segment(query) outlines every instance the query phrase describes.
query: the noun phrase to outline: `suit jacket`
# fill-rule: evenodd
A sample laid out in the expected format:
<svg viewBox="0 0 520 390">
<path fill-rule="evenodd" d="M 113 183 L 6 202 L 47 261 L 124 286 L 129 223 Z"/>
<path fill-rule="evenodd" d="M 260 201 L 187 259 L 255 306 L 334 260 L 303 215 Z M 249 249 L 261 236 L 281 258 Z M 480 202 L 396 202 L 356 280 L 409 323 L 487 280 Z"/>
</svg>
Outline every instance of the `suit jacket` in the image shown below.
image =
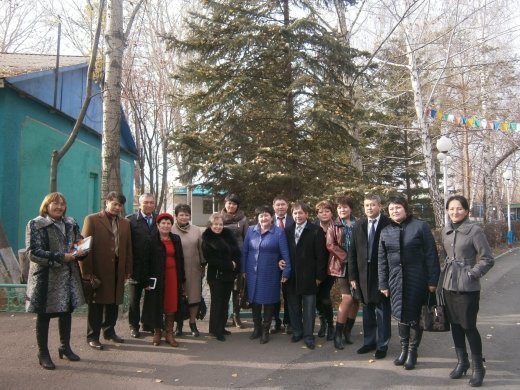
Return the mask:
<svg viewBox="0 0 520 390">
<path fill-rule="evenodd" d="M 151 248 L 153 237 L 158 233 L 156 221 L 157 213 L 152 213 L 153 222 L 150 227 L 140 211 L 137 212 L 126 217 L 130 224 L 133 262 L 131 279 L 136 282 L 145 283 L 149 277 L 150 269 L 150 258 Z"/>
<path fill-rule="evenodd" d="M 96 289 L 91 303 L 108 304 L 119 304 L 123 303 L 125 276 L 132 274 L 132 254 L 130 224 L 125 218 L 118 218 L 119 223 L 118 228 L 119 239 L 118 254 L 118 260 L 116 258 L 115 249 L 115 237 L 112 231 L 111 224 L 106 214 L 103 210 L 102 212 L 86 216 L 84 221 L 82 233 L 83 237 L 92 236 L 92 241 L 91 248 L 87 256 L 80 264 L 82 274 L 93 274 L 98 277 L 101 281 L 100 287 Z M 116 261 L 117 260 L 117 274 L 116 271 Z"/>
<path fill-rule="evenodd" d="M 295 234 L 296 224 L 294 223 L 285 229 L 290 254 L 292 271 L 288 283 L 289 291 L 298 295 L 307 295 L 316 294 L 317 290 L 316 280 L 323 281 L 327 275 L 327 270 L 328 252 L 325 245 L 325 239 L 322 229 L 311 222 L 308 221 L 299 238 L 298 244 L 295 243 Z"/>
<path fill-rule="evenodd" d="M 370 262 L 368 264 L 368 219 L 365 218 L 356 224 L 353 229 L 351 247 L 348 256 L 348 276 L 349 280 L 356 281 L 361 292 L 364 304 L 373 303 L 378 303 L 383 299 L 387 299 L 381 293 L 378 287 L 378 250 L 379 240 L 382 229 L 390 223 L 390 219 L 385 215 L 381 214 L 378 222 L 373 244 Z"/>
</svg>

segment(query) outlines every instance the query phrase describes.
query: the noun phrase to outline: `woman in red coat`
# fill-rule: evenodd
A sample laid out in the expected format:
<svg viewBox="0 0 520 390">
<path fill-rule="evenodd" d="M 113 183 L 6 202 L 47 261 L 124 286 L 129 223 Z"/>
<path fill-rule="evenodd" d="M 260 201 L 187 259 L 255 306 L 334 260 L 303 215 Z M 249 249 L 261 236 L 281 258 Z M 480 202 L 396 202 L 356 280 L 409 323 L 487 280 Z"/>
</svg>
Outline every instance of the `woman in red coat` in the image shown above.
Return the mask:
<svg viewBox="0 0 520 390">
<path fill-rule="evenodd" d="M 152 244 L 152 254 L 150 264 L 150 287 L 146 288 L 141 322 L 154 330 L 153 345 L 159 345 L 161 340 L 163 323 L 166 331 L 165 339 L 173 348 L 178 346 L 173 334 L 174 318 L 179 306 L 179 299 L 183 293 L 183 285 L 185 281 L 184 260 L 181 241 L 178 235 L 171 233 L 173 222 L 173 215 L 166 213 L 161 213 L 156 218 L 158 233 Z"/>
</svg>

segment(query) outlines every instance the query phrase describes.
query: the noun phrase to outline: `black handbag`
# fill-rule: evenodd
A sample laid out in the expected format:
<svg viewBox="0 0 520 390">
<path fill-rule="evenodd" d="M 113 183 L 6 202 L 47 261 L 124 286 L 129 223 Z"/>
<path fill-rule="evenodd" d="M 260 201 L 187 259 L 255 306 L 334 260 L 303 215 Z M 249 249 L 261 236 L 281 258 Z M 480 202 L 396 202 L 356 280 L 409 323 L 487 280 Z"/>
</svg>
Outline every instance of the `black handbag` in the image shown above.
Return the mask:
<svg viewBox="0 0 520 390">
<path fill-rule="evenodd" d="M 198 310 L 196 318 L 199 320 L 203 320 L 207 313 L 207 306 L 205 302 L 204 297 L 201 296 L 201 301 L 200 301 Z"/>
<path fill-rule="evenodd" d="M 186 320 L 190 318 L 190 314 L 188 297 L 184 295 L 181 295 L 181 297 L 179 301 L 179 305 L 180 305 L 178 312 L 180 315 L 178 319 L 182 318 L 182 320 Z"/>
<path fill-rule="evenodd" d="M 450 324 L 448 320 L 442 292 L 440 293 L 432 293 L 430 292 L 428 296 L 427 304 L 422 306 L 420 318 L 420 326 L 424 331 L 435 332 L 446 332 L 450 330 Z"/>
</svg>

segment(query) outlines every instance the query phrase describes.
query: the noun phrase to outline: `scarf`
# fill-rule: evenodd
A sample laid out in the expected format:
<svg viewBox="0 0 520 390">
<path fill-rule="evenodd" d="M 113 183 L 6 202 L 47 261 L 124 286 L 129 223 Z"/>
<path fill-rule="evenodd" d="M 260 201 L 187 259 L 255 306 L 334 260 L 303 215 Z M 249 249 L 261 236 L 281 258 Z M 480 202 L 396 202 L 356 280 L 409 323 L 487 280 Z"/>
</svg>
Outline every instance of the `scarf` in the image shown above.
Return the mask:
<svg viewBox="0 0 520 390">
<path fill-rule="evenodd" d="M 240 222 L 245 216 L 245 214 L 240 210 L 236 210 L 238 211 L 234 214 L 228 214 L 224 208 L 221 212 L 221 213 L 223 220 L 223 224 L 226 225 Z"/>
</svg>

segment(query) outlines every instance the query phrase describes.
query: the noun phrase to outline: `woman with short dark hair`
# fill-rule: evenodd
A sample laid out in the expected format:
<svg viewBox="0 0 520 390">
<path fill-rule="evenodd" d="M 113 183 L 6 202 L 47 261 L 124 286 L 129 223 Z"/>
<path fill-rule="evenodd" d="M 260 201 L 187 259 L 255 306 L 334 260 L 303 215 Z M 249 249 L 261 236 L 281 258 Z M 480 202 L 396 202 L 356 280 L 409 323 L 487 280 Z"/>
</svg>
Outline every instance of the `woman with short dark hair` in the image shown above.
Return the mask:
<svg viewBox="0 0 520 390">
<path fill-rule="evenodd" d="M 447 200 L 446 207 L 450 221 L 444 228 L 442 232 L 442 241 L 447 256 L 443 270 L 441 281 L 451 328 L 452 336 L 458 360 L 456 367 L 450 373 L 451 379 L 457 379 L 465 375 L 467 370 L 470 366 L 466 345 L 466 338 L 470 347 L 472 358 L 472 374 L 469 384 L 473 387 L 478 387 L 482 385 L 485 374 L 483 363 L 481 337 L 477 328 L 477 315 L 479 310 L 480 290 L 480 280 L 494 264 L 493 255 L 483 230 L 477 225 L 469 222 L 469 205 L 467 199 L 460 195 L 454 195 Z"/>
<path fill-rule="evenodd" d="M 52 370 L 56 368 L 50 356 L 48 348 L 48 334 L 50 319 L 58 317 L 60 340 L 61 345 L 58 350 L 60 360 L 64 356 L 71 361 L 79 361 L 80 357 L 72 351 L 70 345 L 71 323 L 71 313 L 79 306 L 85 303 L 82 287 L 80 270 L 77 261 L 86 255 L 86 251 L 75 251 L 75 244 L 82 239 L 78 225 L 74 219 L 65 215 L 67 205 L 64 195 L 58 192 L 54 192 L 46 195 L 40 207 L 39 216 L 29 221 L 26 228 L 26 237 L 27 257 L 30 261 L 27 291 L 26 312 L 37 313 L 36 322 L 36 336 L 38 348 L 38 356 L 39 364 L 45 369 Z"/>
<path fill-rule="evenodd" d="M 403 365 L 406 370 L 414 369 L 417 361 L 417 352 L 422 336 L 422 330 L 419 325 L 419 318 L 422 306 L 426 302 L 429 292 L 435 292 L 439 277 L 440 269 L 436 245 L 432 232 L 427 223 L 412 216 L 406 199 L 401 196 L 393 196 L 388 199 L 388 207 L 391 223 L 381 230 L 378 254 L 378 269 L 379 289 L 386 297 L 390 296 L 392 315 L 398 322 L 398 328 L 402 350 L 398 358 L 394 360 L 394 365 Z"/>
</svg>

